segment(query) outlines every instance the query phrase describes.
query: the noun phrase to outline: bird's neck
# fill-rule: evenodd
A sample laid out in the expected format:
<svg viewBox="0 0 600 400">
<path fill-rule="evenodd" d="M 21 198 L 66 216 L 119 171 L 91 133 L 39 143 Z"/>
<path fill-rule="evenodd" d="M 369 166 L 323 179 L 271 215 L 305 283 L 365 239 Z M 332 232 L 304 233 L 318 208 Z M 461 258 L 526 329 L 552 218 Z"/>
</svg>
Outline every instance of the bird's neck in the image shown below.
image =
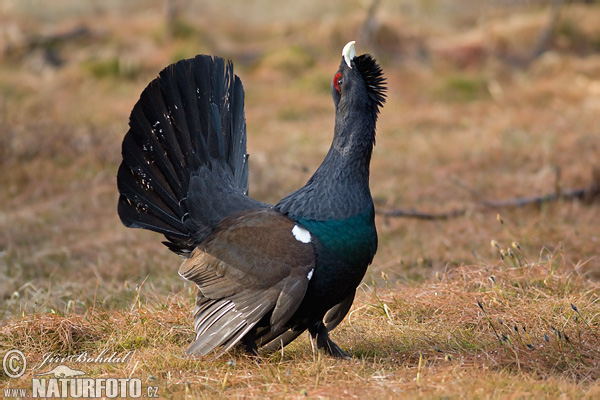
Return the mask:
<svg viewBox="0 0 600 400">
<path fill-rule="evenodd" d="M 323 162 L 304 187 L 291 194 L 279 202 L 275 208 L 294 219 L 308 219 L 317 221 L 338 220 L 343 220 L 359 215 L 369 215 L 372 220 L 373 205 L 369 187 L 369 165 L 374 144 L 375 124 L 373 119 L 354 117 L 337 113 L 336 118 L 336 125 L 333 143 Z"/>
<path fill-rule="evenodd" d="M 375 140 L 375 123 L 374 118 L 366 118 L 357 114 L 347 114 L 337 113 L 333 142 L 323 162 L 312 177 L 311 181 L 321 181 L 334 186 L 343 182 L 352 186 L 361 185 L 368 190 L 370 162 Z"/>
<path fill-rule="evenodd" d="M 280 201 L 276 206 L 277 210 L 289 216 L 301 224 L 319 239 L 320 243 L 350 265 L 358 265 L 361 279 L 365 267 L 370 263 L 377 248 L 377 237 L 374 221 L 374 209 L 369 186 L 369 165 L 374 143 L 374 120 L 367 121 L 363 118 L 343 118 L 338 114 L 336 118 L 336 128 L 333 143 L 324 161 L 305 186 Z"/>
</svg>

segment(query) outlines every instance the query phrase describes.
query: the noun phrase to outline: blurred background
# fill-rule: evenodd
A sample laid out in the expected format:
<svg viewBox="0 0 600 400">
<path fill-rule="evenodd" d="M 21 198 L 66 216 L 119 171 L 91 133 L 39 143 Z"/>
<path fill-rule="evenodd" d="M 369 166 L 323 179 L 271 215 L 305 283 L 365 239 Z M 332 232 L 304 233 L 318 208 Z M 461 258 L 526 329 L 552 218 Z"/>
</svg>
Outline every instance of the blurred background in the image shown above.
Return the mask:
<svg viewBox="0 0 600 400">
<path fill-rule="evenodd" d="M 282 1 L 107 0 L 102 2 L 75 0 L 0 0 L 0 291 L 2 319 L 33 312 L 84 312 L 89 306 L 129 307 L 141 283 L 157 298 L 191 290 L 176 273 L 180 260 L 160 244 L 159 234 L 123 228 L 117 216 L 116 174 L 129 113 L 144 88 L 167 64 L 202 53 L 231 58 L 245 86 L 251 196 L 272 203 L 305 183 L 327 152 L 333 133 L 333 108 L 329 84 L 340 62 L 343 44 L 356 39 L 358 53 L 370 52 L 380 61 L 389 82 L 388 102 L 381 113 L 370 181 L 378 211 L 400 209 L 434 214 L 461 211 L 458 217 L 430 220 L 377 216 L 381 246 L 365 282 L 377 282 L 383 272 L 390 282 L 422 282 L 460 264 L 488 265 L 499 260 L 498 248 L 489 245 L 492 239 L 507 248 L 515 240 L 532 260 L 552 258 L 592 280 L 600 280 L 600 214 L 597 201 L 563 200 L 547 204 L 489 209 L 484 203 L 547 194 L 592 186 L 600 154 L 600 3 L 593 1 L 444 0 Z"/>
</svg>

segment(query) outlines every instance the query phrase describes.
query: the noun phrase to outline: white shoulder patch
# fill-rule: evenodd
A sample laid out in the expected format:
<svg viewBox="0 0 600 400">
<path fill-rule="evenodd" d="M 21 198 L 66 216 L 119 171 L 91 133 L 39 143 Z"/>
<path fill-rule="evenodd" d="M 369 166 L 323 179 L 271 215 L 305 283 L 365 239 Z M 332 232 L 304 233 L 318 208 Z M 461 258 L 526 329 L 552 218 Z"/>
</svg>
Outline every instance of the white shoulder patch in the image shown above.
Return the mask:
<svg viewBox="0 0 600 400">
<path fill-rule="evenodd" d="M 292 230 L 292 232 L 295 238 L 299 241 L 303 243 L 309 243 L 311 240 L 311 235 L 309 231 L 297 225 L 295 225 Z"/>
<path fill-rule="evenodd" d="M 310 282 L 310 278 L 311 279 L 313 275 L 314 269 L 312 269 L 308 272 L 307 277 L 307 278 Z"/>
</svg>

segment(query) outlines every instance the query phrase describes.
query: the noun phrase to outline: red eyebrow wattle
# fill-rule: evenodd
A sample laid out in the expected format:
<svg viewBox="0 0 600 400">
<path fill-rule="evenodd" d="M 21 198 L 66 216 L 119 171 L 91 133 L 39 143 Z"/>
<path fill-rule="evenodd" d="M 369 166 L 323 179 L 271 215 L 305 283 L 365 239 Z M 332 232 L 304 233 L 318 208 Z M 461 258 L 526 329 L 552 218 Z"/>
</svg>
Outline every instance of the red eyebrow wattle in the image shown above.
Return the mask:
<svg viewBox="0 0 600 400">
<path fill-rule="evenodd" d="M 334 76 L 333 80 L 333 84 L 338 93 L 341 94 L 341 90 L 338 83 L 340 78 L 342 77 L 342 73 L 340 72 L 339 72 Z"/>
</svg>

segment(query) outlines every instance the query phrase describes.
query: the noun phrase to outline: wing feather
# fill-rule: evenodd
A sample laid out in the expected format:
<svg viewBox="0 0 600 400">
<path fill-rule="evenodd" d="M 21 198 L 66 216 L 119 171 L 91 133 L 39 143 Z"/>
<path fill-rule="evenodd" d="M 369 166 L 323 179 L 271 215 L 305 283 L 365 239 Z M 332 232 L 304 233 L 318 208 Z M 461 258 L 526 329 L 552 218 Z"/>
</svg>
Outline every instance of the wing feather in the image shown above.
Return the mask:
<svg viewBox="0 0 600 400">
<path fill-rule="evenodd" d="M 223 220 L 206 240 L 192 252 L 191 257 L 185 260 L 179 270 L 181 276 L 195 283 L 199 289 L 195 317 L 196 339 L 186 352 L 191 355 L 200 356 L 216 351 L 218 356 L 231 348 L 267 314 L 271 313 L 269 320 L 271 331 L 283 332 L 286 324 L 296 311 L 306 292 L 309 280 L 307 275 L 315 266 L 314 248 L 311 243 L 304 243 L 297 240 L 292 233 L 294 222 L 276 211 L 269 209 L 260 209 L 240 213 Z"/>
</svg>

